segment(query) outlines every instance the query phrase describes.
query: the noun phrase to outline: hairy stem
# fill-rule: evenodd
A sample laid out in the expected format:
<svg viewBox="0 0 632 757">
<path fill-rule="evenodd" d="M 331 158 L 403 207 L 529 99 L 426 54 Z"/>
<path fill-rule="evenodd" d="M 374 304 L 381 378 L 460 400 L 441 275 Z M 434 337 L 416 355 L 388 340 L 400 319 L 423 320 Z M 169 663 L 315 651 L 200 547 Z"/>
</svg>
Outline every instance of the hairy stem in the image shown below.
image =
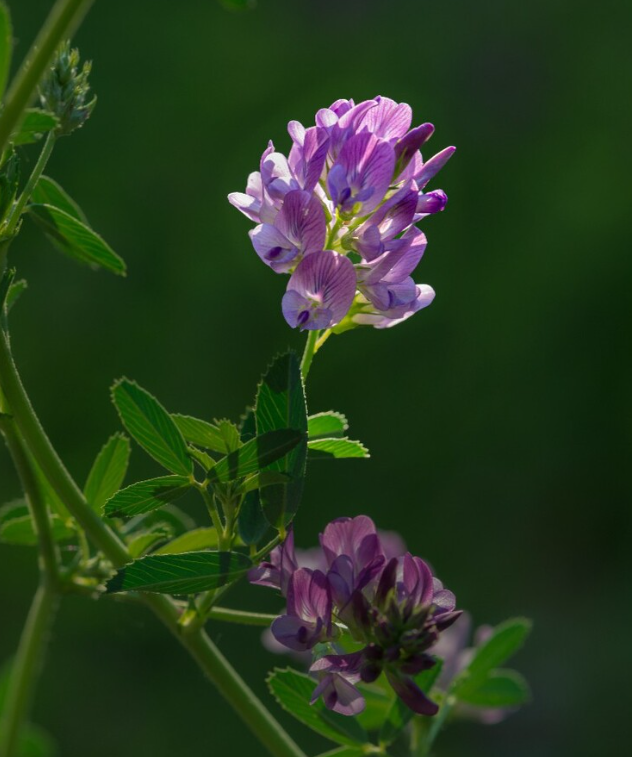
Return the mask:
<svg viewBox="0 0 632 757">
<path fill-rule="evenodd" d="M 25 110 L 31 102 L 35 94 L 37 86 L 59 44 L 75 32 L 94 0 L 57 0 L 14 79 L 7 93 L 4 109 L 0 118 L 0 153 L 4 150 L 12 133 L 20 126 Z"/>
<path fill-rule="evenodd" d="M 57 588 L 59 584 L 59 555 L 56 543 L 53 538 L 49 514 L 33 469 L 11 418 L 5 416 L 0 422 L 0 427 L 5 437 L 8 449 L 20 479 L 35 526 L 38 541 L 43 579 L 50 584 L 53 589 Z"/>
<path fill-rule="evenodd" d="M 5 757 L 16 757 L 22 727 L 27 717 L 34 684 L 38 674 L 45 644 L 47 640 L 47 631 L 57 605 L 57 596 L 53 587 L 47 582 L 43 582 L 36 591 L 20 641 L 19 647 L 12 666 L 5 704 L 0 725 L 0 756 Z"/>
<path fill-rule="evenodd" d="M 307 339 L 300 367 L 303 378 L 304 381 L 307 378 L 316 349 L 316 345 L 320 334 L 320 330 L 310 330 Z"/>
<path fill-rule="evenodd" d="M 33 170 L 22 192 L 10 212 L 4 233 L 9 239 L 13 234 L 26 204 L 29 200 L 37 183 L 41 176 L 52 153 L 56 140 L 55 132 L 50 132 L 47 136 L 44 145 Z"/>
</svg>

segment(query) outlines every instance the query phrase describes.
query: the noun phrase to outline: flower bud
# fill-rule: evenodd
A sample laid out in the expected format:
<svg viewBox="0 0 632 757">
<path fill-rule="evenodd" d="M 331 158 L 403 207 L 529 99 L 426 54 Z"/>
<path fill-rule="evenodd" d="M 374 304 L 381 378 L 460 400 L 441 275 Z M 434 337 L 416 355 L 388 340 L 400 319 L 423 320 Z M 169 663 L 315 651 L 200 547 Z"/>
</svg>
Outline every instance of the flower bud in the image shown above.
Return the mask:
<svg viewBox="0 0 632 757">
<path fill-rule="evenodd" d="M 56 130 L 58 136 L 68 135 L 76 129 L 81 127 L 91 114 L 96 103 L 96 96 L 88 101 L 89 89 L 88 79 L 91 69 L 91 62 L 85 62 L 81 68 L 79 51 L 75 48 L 71 49 L 67 40 L 60 47 L 49 70 L 48 76 L 44 80 L 40 86 L 40 100 L 43 108 L 51 112 L 59 118 L 60 123 Z"/>
</svg>

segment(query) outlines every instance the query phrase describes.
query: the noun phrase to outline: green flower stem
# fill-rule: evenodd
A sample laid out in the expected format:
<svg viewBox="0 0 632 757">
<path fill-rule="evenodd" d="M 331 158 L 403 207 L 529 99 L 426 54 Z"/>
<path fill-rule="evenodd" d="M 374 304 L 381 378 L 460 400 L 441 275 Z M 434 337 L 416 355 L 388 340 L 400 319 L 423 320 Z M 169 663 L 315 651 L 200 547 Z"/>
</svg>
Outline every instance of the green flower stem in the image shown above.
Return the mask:
<svg viewBox="0 0 632 757">
<path fill-rule="evenodd" d="M 0 384 L 8 405 L 7 412 L 13 415 L 17 427 L 23 440 L 54 490 L 97 547 L 109 558 L 115 567 L 121 567 L 130 561 L 130 556 L 125 546 L 111 529 L 101 520 L 96 512 L 89 507 L 82 493 L 64 466 L 43 429 L 22 384 L 11 354 L 6 333 L 0 333 Z"/>
<path fill-rule="evenodd" d="M 19 646 L 11 671 L 5 705 L 0 723 L 0 756 L 5 757 L 16 757 L 21 729 L 27 717 L 34 683 L 38 673 L 47 635 L 48 628 L 56 609 L 58 598 L 54 588 L 47 582 L 43 582 L 36 591 L 20 641 Z"/>
<path fill-rule="evenodd" d="M 114 565 L 121 566 L 131 560 L 126 547 L 90 507 L 50 443 L 35 413 L 18 375 L 5 334 L 0 334 L 0 385 L 23 439 L 53 488 L 88 535 Z M 192 656 L 208 677 L 274 757 L 305 757 L 304 753 L 287 734 L 212 642 L 202 628 L 193 628 L 187 633 L 179 623 L 179 610 L 169 598 L 158 595 L 147 595 L 144 601 L 155 613 Z M 20 687 L 25 686 L 20 675 Z"/>
<path fill-rule="evenodd" d="M 314 352 L 318 352 L 332 334 L 333 333 L 332 329 L 326 329 L 321 336 L 317 339 Z"/>
<path fill-rule="evenodd" d="M 305 757 L 304 753 L 269 712 L 203 630 L 197 629 L 190 633 L 185 632 L 178 622 L 178 612 L 171 601 L 159 595 L 148 595 L 145 601 L 195 660 L 206 675 L 268 750 L 275 757 Z"/>
<path fill-rule="evenodd" d="M 4 109 L 0 118 L 0 153 L 4 150 L 12 133 L 20 126 L 25 110 L 30 104 L 35 94 L 37 86 L 59 44 L 74 33 L 92 4 L 95 0 L 57 0 L 14 79 L 7 93 Z"/>
<path fill-rule="evenodd" d="M 307 340 L 300 368 L 304 381 L 307 378 L 316 349 L 316 345 L 320 334 L 320 330 L 310 330 L 308 334 Z"/>
<path fill-rule="evenodd" d="M 49 132 L 35 166 L 22 192 L 12 208 L 8 218 L 4 235 L 10 239 L 13 234 L 23 212 L 25 205 L 29 200 L 42 174 L 51 155 L 56 142 L 56 137 L 54 132 Z"/>
<path fill-rule="evenodd" d="M 15 428 L 13 420 L 5 416 L 0 423 L 10 454 L 21 481 L 35 526 L 42 563 L 42 580 L 49 583 L 52 589 L 56 590 L 59 585 L 59 553 L 53 537 L 48 511 L 30 461 Z"/>
<path fill-rule="evenodd" d="M 218 546 L 221 551 L 224 547 L 224 529 L 216 503 L 213 497 L 209 491 L 206 485 L 202 484 L 196 487 L 200 493 L 204 501 L 218 535 L 219 542 Z"/>
<path fill-rule="evenodd" d="M 208 613 L 207 618 L 213 620 L 244 625 L 268 627 L 277 616 L 268 614 L 250 612 L 220 607 L 212 607 Z"/>
</svg>

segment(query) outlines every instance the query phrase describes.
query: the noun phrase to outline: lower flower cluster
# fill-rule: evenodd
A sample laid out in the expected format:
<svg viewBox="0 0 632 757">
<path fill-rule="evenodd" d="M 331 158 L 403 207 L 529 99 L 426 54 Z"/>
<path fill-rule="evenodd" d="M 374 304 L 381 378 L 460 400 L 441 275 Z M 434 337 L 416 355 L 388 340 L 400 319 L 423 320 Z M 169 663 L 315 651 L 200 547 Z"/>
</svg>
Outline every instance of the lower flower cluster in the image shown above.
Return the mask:
<svg viewBox="0 0 632 757">
<path fill-rule="evenodd" d="M 317 651 L 309 671 L 319 680 L 311 702 L 321 697 L 328 708 L 346 715 L 356 715 L 365 708 L 365 700 L 357 686 L 360 682 L 371 683 L 384 673 L 397 696 L 415 713 L 434 716 L 439 708 L 415 684 L 414 676 L 436 664 L 430 652 L 444 630 L 453 624 L 462 613 L 455 609 L 455 598 L 432 573 L 428 565 L 420 558 L 393 548 L 392 539 L 381 537 L 370 517 L 334 519 L 321 534 L 319 554 L 310 554 L 311 567 L 299 565 L 291 531 L 284 543 L 272 552 L 269 560 L 251 571 L 250 582 L 279 589 L 287 599 L 287 611 L 273 622 L 271 631 L 276 640 L 285 647 L 298 652 Z M 319 654 L 323 644 L 335 650 L 339 642 L 348 636 L 362 648 L 351 653 Z"/>
</svg>

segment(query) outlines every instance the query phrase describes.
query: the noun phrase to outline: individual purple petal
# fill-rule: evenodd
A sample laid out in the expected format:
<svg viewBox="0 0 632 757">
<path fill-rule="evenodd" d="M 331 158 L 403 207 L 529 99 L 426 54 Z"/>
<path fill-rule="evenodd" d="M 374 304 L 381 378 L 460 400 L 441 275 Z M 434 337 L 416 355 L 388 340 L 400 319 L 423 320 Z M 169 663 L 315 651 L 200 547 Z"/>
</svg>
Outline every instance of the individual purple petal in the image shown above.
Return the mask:
<svg viewBox="0 0 632 757">
<path fill-rule="evenodd" d="M 298 127 L 293 126 L 292 131 L 294 135 L 295 142 L 290 152 L 288 163 L 300 186 L 307 191 L 311 192 L 319 181 L 324 167 L 329 145 L 329 135 L 326 129 L 319 127 L 312 127 L 302 132 Z M 290 122 L 295 124 L 299 122 Z"/>
<path fill-rule="evenodd" d="M 289 281 L 287 290 L 282 302 L 283 315 L 290 326 L 313 330 L 331 327 L 339 322 L 347 314 L 355 296 L 356 284 L 355 270 L 352 263 L 347 258 L 332 251 L 328 250 L 308 255 L 300 262 Z"/>
<path fill-rule="evenodd" d="M 328 176 L 328 186 L 334 204 L 346 213 L 355 212 L 356 203 L 361 203 L 361 213 L 366 214 L 375 209 L 382 200 L 390 184 L 395 164 L 395 155 L 392 147 L 388 142 L 379 139 L 367 131 L 350 137 L 343 146 L 337 159 Z"/>
<path fill-rule="evenodd" d="M 359 690 L 340 675 L 333 673 L 324 676 L 314 690 L 310 703 L 314 704 L 321 696 L 326 707 L 331 710 L 343 715 L 352 716 L 360 714 L 366 708 L 366 702 Z"/>
<path fill-rule="evenodd" d="M 361 515 L 354 518 L 345 517 L 337 519 L 328 524 L 320 538 L 320 543 L 330 566 L 339 555 L 348 555 L 354 563 L 359 563 L 362 568 L 381 554 L 381 547 L 374 522 L 367 516 Z"/>
<path fill-rule="evenodd" d="M 362 119 L 359 125 L 359 129 L 365 129 L 379 137 L 389 140 L 396 140 L 403 136 L 409 130 L 412 119 L 412 110 L 408 104 L 404 103 L 399 104 L 387 97 L 379 96 L 375 98 L 377 106 L 370 109 Z"/>
<path fill-rule="evenodd" d="M 428 193 L 420 193 L 418 197 L 415 213 L 425 216 L 431 214 L 443 211 L 447 204 L 448 199 L 446 193 L 442 190 L 435 190 Z"/>
<path fill-rule="evenodd" d="M 432 135 L 434 131 L 434 126 L 430 123 L 425 123 L 411 130 L 396 143 L 394 147 L 397 160 L 397 166 L 400 172 L 407 166 L 421 147 Z"/>
<path fill-rule="evenodd" d="M 419 558 L 407 553 L 403 559 L 403 566 L 402 587 L 409 600 L 416 605 L 424 606 L 429 604 L 434 600 L 433 593 L 434 589 L 432 572 L 427 564 Z"/>
<path fill-rule="evenodd" d="M 286 195 L 282 208 L 275 221 L 275 225 L 282 234 L 304 255 L 322 251 L 325 243 L 327 228 L 324 211 L 318 199 L 307 191 L 293 190 Z"/>
<path fill-rule="evenodd" d="M 244 193 L 236 192 L 228 194 L 228 200 L 232 205 L 243 213 L 248 218 L 256 222 L 260 221 L 261 200 Z"/>
<path fill-rule="evenodd" d="M 444 588 L 442 582 L 435 577 L 433 580 L 433 593 L 432 602 L 436 607 L 438 612 L 448 612 L 453 611 L 456 605 L 456 599 L 454 594 L 450 591 Z"/>
<path fill-rule="evenodd" d="M 429 285 L 417 285 L 417 298 L 407 306 L 396 308 L 389 312 L 381 313 L 359 313 L 353 316 L 353 320 L 360 325 L 370 325 L 378 329 L 390 328 L 403 322 L 421 309 L 430 305 L 435 296 L 435 292 Z"/>
<path fill-rule="evenodd" d="M 314 621 L 320 618 L 328 624 L 331 613 L 331 601 L 328 583 L 325 575 L 320 570 L 313 571 L 307 568 L 300 568 L 293 573 L 289 585 L 287 597 L 287 604 L 288 614 L 300 617 L 305 620 Z"/>
<path fill-rule="evenodd" d="M 434 716 L 438 711 L 440 707 L 430 700 L 411 678 L 404 676 L 399 676 L 387 670 L 387 677 L 393 689 L 397 695 L 409 709 L 418 714 L 429 716 Z"/>
<path fill-rule="evenodd" d="M 351 682 L 356 683 L 360 681 L 360 672 L 364 658 L 364 649 L 353 653 L 338 655 L 325 655 L 314 662 L 310 668 L 310 672 L 315 673 L 327 672 L 328 673 L 334 672 L 342 674 L 345 678 Z"/>
<path fill-rule="evenodd" d="M 288 240 L 286 236 L 274 225 L 266 224 L 261 224 L 252 229 L 249 233 L 254 249 L 262 260 L 275 271 L 279 273 L 287 272 L 295 259 L 300 253 L 297 246 Z"/>
<path fill-rule="evenodd" d="M 295 651 L 302 652 L 311 649 L 315 644 L 319 642 L 322 628 L 322 622 L 318 618 L 314 621 L 305 620 L 297 616 L 287 614 L 278 617 L 272 622 L 271 630 L 274 637 L 280 644 Z"/>
<path fill-rule="evenodd" d="M 280 589 L 283 595 L 286 595 L 291 577 L 298 568 L 294 546 L 294 531 L 290 528 L 283 543 L 273 549 L 269 556 L 269 561 L 265 561 L 250 570 L 248 574 L 249 581 L 254 584 Z"/>
<path fill-rule="evenodd" d="M 429 181 L 441 170 L 456 151 L 456 147 L 451 146 L 446 148 L 435 155 L 426 162 L 418 173 L 414 177 L 417 182 L 420 189 L 424 188 Z"/>
</svg>

